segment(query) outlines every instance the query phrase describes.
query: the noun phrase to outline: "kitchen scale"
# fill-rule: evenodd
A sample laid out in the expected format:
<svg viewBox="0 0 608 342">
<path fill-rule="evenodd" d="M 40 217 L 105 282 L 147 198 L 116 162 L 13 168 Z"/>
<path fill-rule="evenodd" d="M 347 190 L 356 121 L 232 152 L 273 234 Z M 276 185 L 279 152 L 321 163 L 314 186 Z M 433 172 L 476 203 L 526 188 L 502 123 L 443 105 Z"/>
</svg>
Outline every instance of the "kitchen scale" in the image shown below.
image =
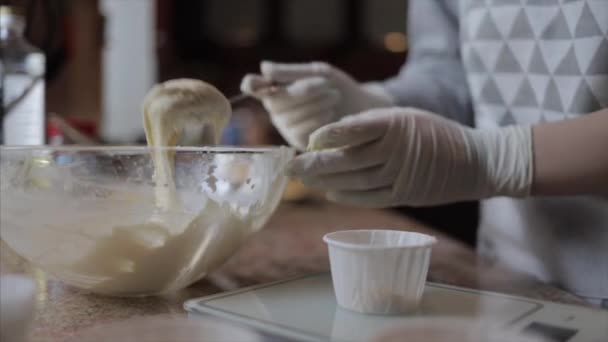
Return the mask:
<svg viewBox="0 0 608 342">
<path fill-rule="evenodd" d="M 251 287 L 187 301 L 184 306 L 190 315 L 213 315 L 254 328 L 271 341 L 366 341 L 389 328 L 401 326 L 414 319 L 447 317 L 484 319 L 506 328 L 538 334 L 556 342 L 608 342 L 608 311 L 599 310 L 469 289 L 427 282 L 419 311 L 415 314 L 396 316 L 366 315 L 357 313 L 338 307 L 335 298 L 330 274 L 326 273 Z"/>
</svg>

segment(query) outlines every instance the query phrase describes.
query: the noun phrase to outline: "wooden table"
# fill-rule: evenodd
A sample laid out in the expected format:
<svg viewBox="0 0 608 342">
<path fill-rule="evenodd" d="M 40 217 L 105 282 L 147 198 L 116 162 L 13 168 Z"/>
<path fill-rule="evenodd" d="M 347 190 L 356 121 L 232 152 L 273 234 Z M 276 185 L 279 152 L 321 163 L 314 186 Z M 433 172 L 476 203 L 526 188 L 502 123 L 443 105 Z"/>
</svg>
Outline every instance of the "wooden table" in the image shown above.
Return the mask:
<svg viewBox="0 0 608 342">
<path fill-rule="evenodd" d="M 428 280 L 461 286 L 506 293 L 565 303 L 586 305 L 580 298 L 550 286 L 542 284 L 497 265 L 491 265 L 483 261 L 470 249 L 438 232 L 415 221 L 390 211 L 361 209 L 356 209 L 320 202 L 313 202 L 305 204 L 282 204 L 264 230 L 256 234 L 219 270 L 209 277 L 188 288 L 170 296 L 150 298 L 112 298 L 87 294 L 49 278 L 45 274 L 14 254 L 3 242 L 0 246 L 0 273 L 27 273 L 34 277 L 38 285 L 36 316 L 32 332 L 32 341 L 62 341 L 90 327 L 114 321 L 143 316 L 167 314 L 177 316 L 185 315 L 182 305 L 186 299 L 208 295 L 249 285 L 284 279 L 290 277 L 329 270 L 327 250 L 321 239 L 326 232 L 344 229 L 386 228 L 416 231 L 434 235 L 440 240 L 434 248 Z"/>
</svg>

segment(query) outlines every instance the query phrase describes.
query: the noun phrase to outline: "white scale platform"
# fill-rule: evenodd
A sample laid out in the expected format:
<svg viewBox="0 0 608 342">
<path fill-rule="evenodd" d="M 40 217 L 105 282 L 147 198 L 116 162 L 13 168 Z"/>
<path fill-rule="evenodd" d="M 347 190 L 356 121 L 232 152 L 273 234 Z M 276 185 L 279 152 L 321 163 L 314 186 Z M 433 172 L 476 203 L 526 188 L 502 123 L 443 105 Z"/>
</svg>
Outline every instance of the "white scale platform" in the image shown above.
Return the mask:
<svg viewBox="0 0 608 342">
<path fill-rule="evenodd" d="M 407 324 L 407 320 L 437 317 L 473 317 L 488 320 L 517 331 L 531 331 L 551 338 L 550 341 L 563 342 L 608 342 L 608 311 L 542 301 L 431 283 L 427 283 L 419 312 L 413 315 L 393 316 L 364 315 L 346 310 L 337 306 L 329 273 L 257 286 L 207 297 L 189 300 L 185 304 L 186 310 L 193 315 L 213 315 L 252 327 L 264 333 L 270 341 L 365 341 L 388 328 Z"/>
</svg>

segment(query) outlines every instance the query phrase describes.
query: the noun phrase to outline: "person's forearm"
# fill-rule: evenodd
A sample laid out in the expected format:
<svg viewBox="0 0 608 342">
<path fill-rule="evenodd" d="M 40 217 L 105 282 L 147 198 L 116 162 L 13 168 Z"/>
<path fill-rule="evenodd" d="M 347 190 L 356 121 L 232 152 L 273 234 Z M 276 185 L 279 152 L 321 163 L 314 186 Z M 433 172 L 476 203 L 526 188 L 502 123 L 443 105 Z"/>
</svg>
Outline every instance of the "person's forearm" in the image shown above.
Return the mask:
<svg viewBox="0 0 608 342">
<path fill-rule="evenodd" d="M 604 109 L 597 112 L 575 119 L 552 123 L 542 124 L 533 127 L 534 180 L 531 194 L 535 196 L 552 195 L 580 195 L 584 194 L 599 195 L 608 195 L 608 109 Z"/>
</svg>

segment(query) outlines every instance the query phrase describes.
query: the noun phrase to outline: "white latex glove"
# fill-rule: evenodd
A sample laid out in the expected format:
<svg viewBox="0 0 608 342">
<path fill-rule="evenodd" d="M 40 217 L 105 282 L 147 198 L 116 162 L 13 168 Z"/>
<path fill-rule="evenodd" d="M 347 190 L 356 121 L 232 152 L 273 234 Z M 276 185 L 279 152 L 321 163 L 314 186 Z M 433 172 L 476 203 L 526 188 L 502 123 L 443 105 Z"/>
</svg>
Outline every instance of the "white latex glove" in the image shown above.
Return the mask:
<svg viewBox="0 0 608 342">
<path fill-rule="evenodd" d="M 311 135 L 310 152 L 299 155 L 290 166 L 291 174 L 302 179 L 305 184 L 328 191 L 328 199 L 342 203 L 373 207 L 404 206 L 422 206 L 485 198 L 495 196 L 525 196 L 529 194 L 532 181 L 532 151 L 531 128 L 515 126 L 486 130 L 472 129 L 429 112 L 411 108 L 390 108 L 373 110 L 360 114 L 346 117 L 340 121 L 323 127 Z"/>
<path fill-rule="evenodd" d="M 261 75 L 249 74 L 242 80 L 241 91 L 259 98 L 270 115 L 272 122 L 289 144 L 303 151 L 306 147 L 310 133 L 326 124 L 334 122 L 347 115 L 361 112 L 373 108 L 393 106 L 391 98 L 382 87 L 376 84 L 360 84 L 348 75 L 340 70 L 322 62 L 317 62 L 302 64 L 281 64 L 270 62 L 262 62 L 261 67 Z M 263 91 L 275 85 L 277 91 Z"/>
</svg>

